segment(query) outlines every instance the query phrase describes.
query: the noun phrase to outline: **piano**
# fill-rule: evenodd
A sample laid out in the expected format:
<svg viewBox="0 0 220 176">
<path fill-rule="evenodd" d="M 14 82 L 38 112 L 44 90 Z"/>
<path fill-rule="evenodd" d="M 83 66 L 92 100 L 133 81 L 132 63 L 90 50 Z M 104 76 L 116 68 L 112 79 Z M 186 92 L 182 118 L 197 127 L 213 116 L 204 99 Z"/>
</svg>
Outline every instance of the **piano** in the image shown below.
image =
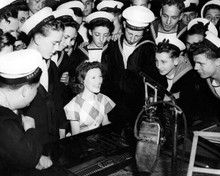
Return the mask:
<svg viewBox="0 0 220 176">
<path fill-rule="evenodd" d="M 65 176 L 69 175 L 84 176 L 108 175 L 117 171 L 131 164 L 134 160 L 132 154 L 131 148 L 127 140 L 120 134 L 114 130 L 113 126 L 111 125 L 104 126 L 97 129 L 93 130 L 73 136 L 65 138 L 61 140 L 44 145 L 44 154 L 51 157 L 54 165 L 52 168 L 58 171 L 62 168 L 62 171 L 60 175 Z"/>
</svg>

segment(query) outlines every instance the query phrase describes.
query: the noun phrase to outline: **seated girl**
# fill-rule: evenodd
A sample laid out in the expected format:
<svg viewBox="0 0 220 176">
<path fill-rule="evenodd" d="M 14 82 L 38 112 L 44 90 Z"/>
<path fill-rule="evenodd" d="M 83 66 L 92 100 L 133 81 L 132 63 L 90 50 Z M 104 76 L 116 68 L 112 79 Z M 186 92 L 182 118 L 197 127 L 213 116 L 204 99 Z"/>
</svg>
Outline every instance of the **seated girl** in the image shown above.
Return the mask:
<svg viewBox="0 0 220 176">
<path fill-rule="evenodd" d="M 115 104 L 111 99 L 104 95 L 100 93 L 100 89 L 103 81 L 102 74 L 102 67 L 101 63 L 97 62 L 98 61 L 92 62 L 85 61 L 80 64 L 77 68 L 77 78 L 79 82 L 79 94 L 72 99 L 64 108 L 66 115 L 67 119 L 70 120 L 71 128 L 72 135 L 73 135 L 90 130 L 97 128 L 103 125 L 106 125 L 110 123 L 106 114 L 111 111 L 115 105 Z"/>
</svg>

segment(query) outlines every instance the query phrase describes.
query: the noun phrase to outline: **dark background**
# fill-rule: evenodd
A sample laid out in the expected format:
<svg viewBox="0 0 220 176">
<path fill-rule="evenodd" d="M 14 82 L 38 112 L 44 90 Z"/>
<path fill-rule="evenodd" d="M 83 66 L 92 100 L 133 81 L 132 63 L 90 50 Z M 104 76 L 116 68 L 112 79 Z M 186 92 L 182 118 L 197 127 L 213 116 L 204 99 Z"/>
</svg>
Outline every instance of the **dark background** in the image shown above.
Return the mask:
<svg viewBox="0 0 220 176">
<path fill-rule="evenodd" d="M 46 6 L 52 7 L 54 11 L 56 8 L 56 7 L 63 3 L 70 1 L 72 0 L 46 0 Z M 154 12 L 155 16 L 159 16 L 160 6 L 161 8 L 161 1 L 163 0 L 152 0 L 152 6 L 151 10 Z M 130 0 L 117 0 L 122 2 L 124 3 L 124 7 L 128 7 L 130 2 Z M 207 2 L 209 1 L 207 0 L 200 0 L 199 7 L 198 9 L 201 9 L 203 5 Z M 96 3 L 100 2 L 100 0 L 96 0 L 95 3 L 98 4 Z M 199 14 L 200 16 L 200 11 Z"/>
</svg>

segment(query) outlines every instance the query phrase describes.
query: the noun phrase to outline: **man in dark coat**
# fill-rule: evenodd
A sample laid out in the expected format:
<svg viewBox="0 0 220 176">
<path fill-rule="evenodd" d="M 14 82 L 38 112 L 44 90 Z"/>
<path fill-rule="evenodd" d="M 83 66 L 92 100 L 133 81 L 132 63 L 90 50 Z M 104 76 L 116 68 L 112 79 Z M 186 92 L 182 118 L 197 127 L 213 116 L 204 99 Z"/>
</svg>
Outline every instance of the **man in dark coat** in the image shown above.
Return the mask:
<svg viewBox="0 0 220 176">
<path fill-rule="evenodd" d="M 124 10 L 122 14 L 125 19 L 124 24 L 124 34 L 116 41 L 109 44 L 110 63 L 111 81 L 111 91 L 110 96 L 116 104 L 114 110 L 109 113 L 109 118 L 111 122 L 115 122 L 122 125 L 128 122 L 133 123 L 144 104 L 145 96 L 144 85 L 142 77 L 138 75 L 140 71 L 144 72 L 149 76 L 155 79 L 160 77 L 155 65 L 155 61 L 154 42 L 151 40 L 148 32 L 146 32 L 148 24 L 154 20 L 154 14 L 148 9 L 144 7 L 140 6 L 132 6 Z"/>
</svg>

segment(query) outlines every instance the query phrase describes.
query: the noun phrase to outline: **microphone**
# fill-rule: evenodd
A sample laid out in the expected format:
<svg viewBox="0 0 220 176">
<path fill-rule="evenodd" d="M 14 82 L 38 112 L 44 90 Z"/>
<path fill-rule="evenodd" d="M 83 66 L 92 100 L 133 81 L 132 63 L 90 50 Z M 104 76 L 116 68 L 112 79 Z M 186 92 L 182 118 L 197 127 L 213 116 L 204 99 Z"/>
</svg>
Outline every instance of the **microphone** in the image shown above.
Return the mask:
<svg viewBox="0 0 220 176">
<path fill-rule="evenodd" d="M 176 101 L 174 96 L 168 91 L 160 84 L 154 80 L 145 73 L 141 71 L 140 70 L 139 75 L 144 78 L 145 78 L 146 82 L 148 82 L 156 89 L 161 91 L 169 97 L 174 104 L 175 104 L 175 100 Z"/>
</svg>

